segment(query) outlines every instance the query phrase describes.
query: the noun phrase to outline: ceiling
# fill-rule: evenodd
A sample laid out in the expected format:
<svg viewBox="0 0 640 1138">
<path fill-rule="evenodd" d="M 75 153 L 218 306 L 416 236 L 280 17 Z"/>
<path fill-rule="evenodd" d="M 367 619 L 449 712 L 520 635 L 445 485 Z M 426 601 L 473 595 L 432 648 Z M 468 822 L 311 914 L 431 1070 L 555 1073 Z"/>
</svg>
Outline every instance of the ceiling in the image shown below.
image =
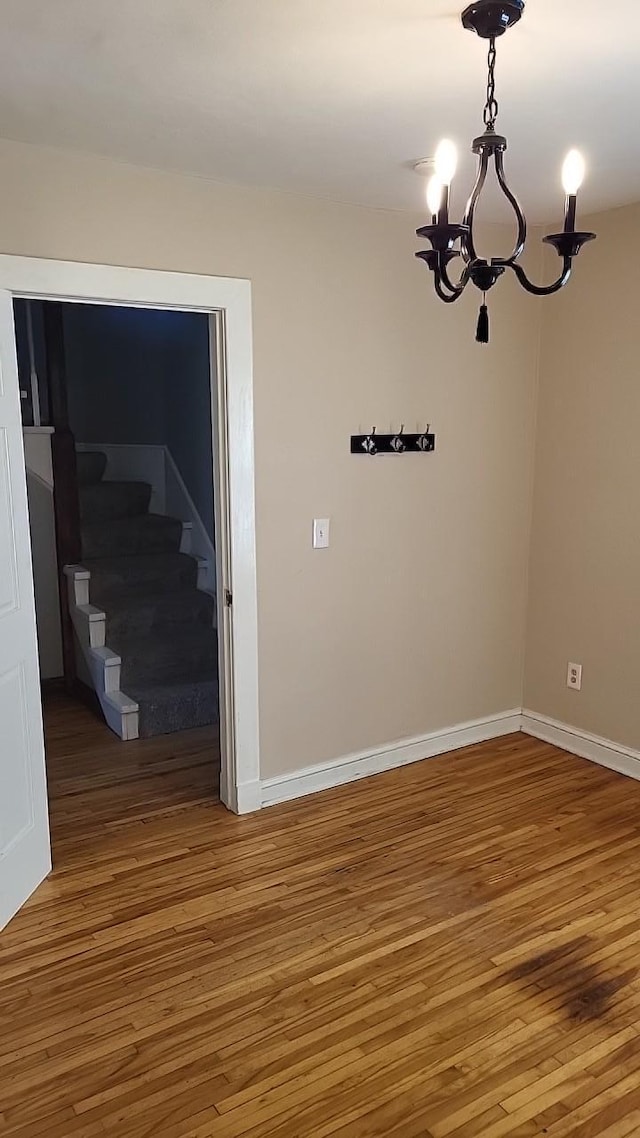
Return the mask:
<svg viewBox="0 0 640 1138">
<path fill-rule="evenodd" d="M 188 172 L 221 181 L 277 188 L 373 206 L 412 210 L 422 209 L 424 184 L 411 169 L 414 161 L 433 152 L 440 136 L 451 136 L 464 152 L 481 128 L 486 79 L 486 44 L 461 28 L 458 3 L 450 0 L 0 0 L 0 136 L 103 155 L 138 164 Z M 528 0 L 523 20 L 498 43 L 497 92 L 501 107 L 499 129 L 511 139 L 507 159 L 510 180 L 533 221 L 559 218 L 563 203 L 559 170 L 569 145 L 584 148 L 589 172 L 583 196 L 584 208 L 599 209 L 640 199 L 640 144 L 628 121 L 640 105 L 640 12 L 636 0 L 617 0 L 614 19 L 604 23 L 602 0 Z M 467 156 L 455 184 L 454 202 L 462 208 L 472 175 L 472 158 Z"/>
</svg>

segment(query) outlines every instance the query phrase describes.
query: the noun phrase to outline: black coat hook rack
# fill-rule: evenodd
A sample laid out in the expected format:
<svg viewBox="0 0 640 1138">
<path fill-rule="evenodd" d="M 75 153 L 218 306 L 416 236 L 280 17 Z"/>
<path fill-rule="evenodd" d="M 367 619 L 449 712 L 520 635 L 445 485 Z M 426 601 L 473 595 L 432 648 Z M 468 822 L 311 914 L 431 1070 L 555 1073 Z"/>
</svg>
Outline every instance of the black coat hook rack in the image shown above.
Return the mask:
<svg viewBox="0 0 640 1138">
<path fill-rule="evenodd" d="M 430 431 L 430 424 L 425 431 L 416 433 L 404 433 L 404 424 L 397 433 L 378 434 L 375 426 L 368 434 L 351 435 L 351 454 L 363 454 L 371 456 L 382 454 L 429 453 L 435 451 L 435 434 Z"/>
</svg>

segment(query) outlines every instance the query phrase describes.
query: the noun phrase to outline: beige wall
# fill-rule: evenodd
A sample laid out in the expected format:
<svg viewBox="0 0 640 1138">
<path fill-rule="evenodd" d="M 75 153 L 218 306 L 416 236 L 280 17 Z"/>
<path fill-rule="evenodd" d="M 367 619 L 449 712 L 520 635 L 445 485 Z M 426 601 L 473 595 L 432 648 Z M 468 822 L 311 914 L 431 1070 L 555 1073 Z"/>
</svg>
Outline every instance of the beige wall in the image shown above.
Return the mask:
<svg viewBox="0 0 640 1138">
<path fill-rule="evenodd" d="M 544 310 L 536 457 L 536 473 L 531 556 L 525 701 L 528 708 L 640 750 L 640 337 L 638 263 L 640 256 L 640 205 L 593 217 L 585 226 L 597 230 L 598 240 L 581 254 L 571 286 Z M 568 660 L 584 665 L 582 692 L 566 689 L 566 672 Z"/>
<path fill-rule="evenodd" d="M 42 679 L 52 679 L 63 676 L 63 665 L 53 493 L 53 474 L 51 452 L 51 435 L 45 430 L 31 427 L 24 430 L 24 447 L 29 513 L 40 674 Z"/>
<path fill-rule="evenodd" d="M 10 143 L 0 143 L 0 248 L 3 252 L 252 278 L 254 292 L 255 388 L 262 773 L 264 778 L 521 705 L 539 305 L 509 282 L 501 283 L 492 306 L 493 343 L 486 349 L 473 343 L 478 293 L 451 309 L 435 300 L 425 267 L 414 260 L 416 217 L 238 188 Z M 437 432 L 437 454 L 373 460 L 349 456 L 349 435 L 358 428 L 423 425 L 429 420 Z M 313 553 L 310 538 L 313 515 L 332 518 L 332 546 Z"/>
</svg>

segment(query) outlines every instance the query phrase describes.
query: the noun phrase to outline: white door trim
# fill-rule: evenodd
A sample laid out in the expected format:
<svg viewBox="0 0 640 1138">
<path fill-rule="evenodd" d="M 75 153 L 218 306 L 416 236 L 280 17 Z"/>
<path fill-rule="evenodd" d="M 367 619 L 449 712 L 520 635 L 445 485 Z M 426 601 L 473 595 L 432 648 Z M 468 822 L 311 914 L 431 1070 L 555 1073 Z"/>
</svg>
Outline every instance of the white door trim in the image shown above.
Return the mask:
<svg viewBox="0 0 640 1138">
<path fill-rule="evenodd" d="M 211 314 L 224 329 L 224 371 L 226 427 L 220 422 L 213 450 L 219 455 L 226 444 L 228 473 L 228 558 L 221 557 L 220 596 L 226 586 L 233 593 L 233 617 L 225 617 L 229 633 L 225 665 L 233 680 L 232 718 L 227 735 L 234 745 L 222 747 L 221 798 L 231 810 L 243 814 L 261 806 L 259 755 L 257 613 L 251 290 L 249 280 L 0 255 L 0 287 L 17 297 L 198 311 Z"/>
</svg>

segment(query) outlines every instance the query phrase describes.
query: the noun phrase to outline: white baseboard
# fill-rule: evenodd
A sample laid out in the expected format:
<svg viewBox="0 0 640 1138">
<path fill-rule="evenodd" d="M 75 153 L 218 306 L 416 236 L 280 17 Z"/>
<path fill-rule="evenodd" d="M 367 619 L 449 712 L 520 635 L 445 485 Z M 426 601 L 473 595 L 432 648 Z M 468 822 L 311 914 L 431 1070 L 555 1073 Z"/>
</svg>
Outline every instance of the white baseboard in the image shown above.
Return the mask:
<svg viewBox="0 0 640 1138">
<path fill-rule="evenodd" d="M 234 813 L 240 815 L 248 814 L 260 810 L 262 805 L 261 794 L 261 784 L 259 780 L 240 784 L 229 793 L 221 784 L 221 800 L 228 809 Z"/>
<path fill-rule="evenodd" d="M 261 803 L 264 807 L 307 795 L 448 752 L 462 747 L 521 731 L 521 709 L 517 708 L 490 717 L 461 724 L 445 730 L 396 742 L 386 747 L 362 751 L 331 762 L 306 768 L 291 774 L 265 780 L 261 784 Z"/>
<path fill-rule="evenodd" d="M 522 716 L 522 730 L 526 733 L 598 764 L 640 781 L 640 753 L 615 742 L 553 719 L 531 710 L 523 709 Z"/>
</svg>

